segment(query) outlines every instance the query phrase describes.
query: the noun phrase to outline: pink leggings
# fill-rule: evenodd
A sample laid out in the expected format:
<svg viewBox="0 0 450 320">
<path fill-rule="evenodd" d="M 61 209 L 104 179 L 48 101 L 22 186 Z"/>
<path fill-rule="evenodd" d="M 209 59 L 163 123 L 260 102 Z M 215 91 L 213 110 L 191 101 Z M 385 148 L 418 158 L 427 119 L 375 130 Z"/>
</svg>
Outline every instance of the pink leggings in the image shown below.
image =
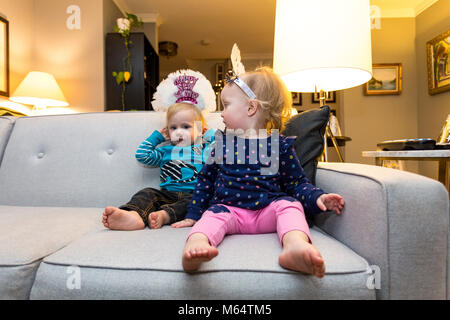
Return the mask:
<svg viewBox="0 0 450 320">
<path fill-rule="evenodd" d="M 187 238 L 196 233 L 201 233 L 207 236 L 211 245 L 215 247 L 220 244 L 226 234 L 257 234 L 277 232 L 281 243 L 284 235 L 289 231 L 298 230 L 303 232 L 309 237 L 309 241 L 311 241 L 308 224 L 307 224 L 302 206 L 300 202 L 281 199 L 273 202 L 265 208 L 257 210 L 251 210 L 225 205 L 214 205 L 204 212 L 201 218 L 193 227 Z"/>
</svg>

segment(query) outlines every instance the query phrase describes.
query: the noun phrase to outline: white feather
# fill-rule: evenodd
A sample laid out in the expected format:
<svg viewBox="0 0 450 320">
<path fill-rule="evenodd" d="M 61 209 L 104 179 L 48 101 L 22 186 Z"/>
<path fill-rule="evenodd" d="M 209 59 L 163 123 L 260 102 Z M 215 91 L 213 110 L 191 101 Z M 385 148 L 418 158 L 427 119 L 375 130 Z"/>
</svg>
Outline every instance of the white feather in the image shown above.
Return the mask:
<svg viewBox="0 0 450 320">
<path fill-rule="evenodd" d="M 240 51 L 236 43 L 233 46 L 231 54 L 231 60 L 233 68 L 234 73 L 238 76 L 245 73 L 245 68 L 241 61 L 241 56 Z"/>
<path fill-rule="evenodd" d="M 207 112 L 212 112 L 216 110 L 216 95 L 209 80 L 201 73 L 188 69 L 184 70 L 179 70 L 168 75 L 169 76 L 159 84 L 156 91 L 153 96 L 152 105 L 155 111 L 160 111 L 165 112 L 172 104 L 176 103 L 177 98 L 175 96 L 178 90 L 178 89 L 174 82 L 180 75 L 188 75 L 197 77 L 198 79 L 193 89 L 193 91 L 199 94 L 197 98 L 197 107 L 201 110 Z"/>
</svg>

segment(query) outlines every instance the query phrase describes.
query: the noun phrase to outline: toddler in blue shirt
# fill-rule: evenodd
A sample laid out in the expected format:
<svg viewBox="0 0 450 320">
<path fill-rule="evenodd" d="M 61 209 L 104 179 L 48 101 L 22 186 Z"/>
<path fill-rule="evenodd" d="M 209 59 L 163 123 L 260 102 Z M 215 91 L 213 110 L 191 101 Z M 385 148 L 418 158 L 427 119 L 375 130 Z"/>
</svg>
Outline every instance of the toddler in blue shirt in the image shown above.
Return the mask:
<svg viewBox="0 0 450 320">
<path fill-rule="evenodd" d="M 161 131 L 156 130 L 145 140 L 141 143 L 136 152 L 135 157 L 142 164 L 160 167 L 160 189 L 152 188 L 146 188 L 136 193 L 127 204 L 117 207 L 109 206 L 105 208 L 102 217 L 103 224 L 107 228 L 117 230 L 135 230 L 142 229 L 148 226 L 152 229 L 160 228 L 166 224 L 172 224 L 185 218 L 187 207 L 196 185 L 198 174 L 202 168 L 209 153 L 208 147 L 214 139 L 214 129 L 208 130 L 202 111 L 213 111 L 216 107 L 216 96 L 209 81 L 201 73 L 190 70 L 180 70 L 171 74 L 159 84 L 152 103 L 155 111 L 166 111 L 166 125 Z M 170 142 L 160 146 L 163 142 Z"/>
</svg>

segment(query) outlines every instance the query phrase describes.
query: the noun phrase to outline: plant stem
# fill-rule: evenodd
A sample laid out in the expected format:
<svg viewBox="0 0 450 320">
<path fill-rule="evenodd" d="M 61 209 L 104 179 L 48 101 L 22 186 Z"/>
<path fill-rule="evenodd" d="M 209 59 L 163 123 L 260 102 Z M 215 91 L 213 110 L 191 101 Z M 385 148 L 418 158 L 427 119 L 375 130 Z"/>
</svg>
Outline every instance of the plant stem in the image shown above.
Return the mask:
<svg viewBox="0 0 450 320">
<path fill-rule="evenodd" d="M 125 92 L 126 88 L 125 85 L 125 81 L 123 81 L 122 84 L 122 103 L 123 111 L 125 111 Z"/>
</svg>

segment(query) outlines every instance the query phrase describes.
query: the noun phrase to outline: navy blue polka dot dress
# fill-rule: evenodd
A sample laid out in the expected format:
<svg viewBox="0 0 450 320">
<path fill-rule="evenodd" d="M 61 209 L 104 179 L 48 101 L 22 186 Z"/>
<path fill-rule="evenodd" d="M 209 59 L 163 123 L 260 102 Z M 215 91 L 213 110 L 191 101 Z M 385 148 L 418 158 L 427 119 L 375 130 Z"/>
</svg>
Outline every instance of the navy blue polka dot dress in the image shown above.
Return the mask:
<svg viewBox="0 0 450 320">
<path fill-rule="evenodd" d="M 325 192 L 316 187 L 307 179 L 293 148 L 292 145 L 296 138 L 276 134 L 260 139 L 253 139 L 243 138 L 217 131 L 213 148 L 209 158 L 199 174 L 198 179 L 186 217 L 195 220 L 199 220 L 203 212 L 213 205 L 222 204 L 252 210 L 263 209 L 278 198 L 289 196 L 298 200 L 302 203 L 306 213 L 313 214 L 321 212 L 316 203 L 317 198 Z"/>
</svg>

